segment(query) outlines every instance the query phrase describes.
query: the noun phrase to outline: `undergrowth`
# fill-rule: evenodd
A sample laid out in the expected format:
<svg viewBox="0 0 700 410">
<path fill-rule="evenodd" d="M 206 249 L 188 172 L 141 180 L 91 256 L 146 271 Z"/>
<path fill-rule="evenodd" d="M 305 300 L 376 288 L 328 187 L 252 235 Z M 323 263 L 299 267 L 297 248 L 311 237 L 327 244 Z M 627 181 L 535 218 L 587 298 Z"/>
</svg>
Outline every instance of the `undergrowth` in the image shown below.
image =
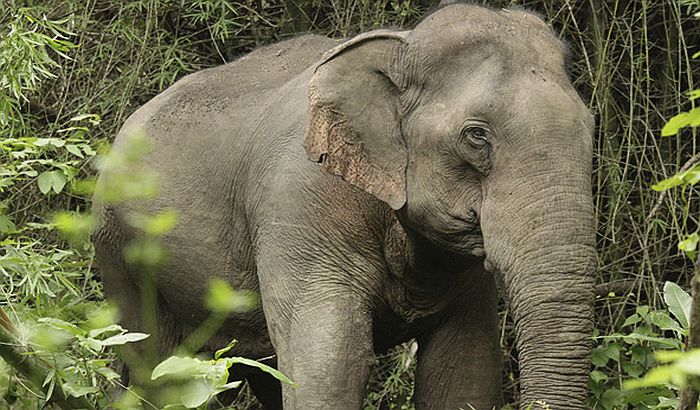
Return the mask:
<svg viewBox="0 0 700 410">
<path fill-rule="evenodd" d="M 86 241 L 58 235 L 57 227 L 72 228 L 77 237 L 84 234 L 75 215 L 88 211 L 95 157 L 130 113 L 185 74 L 231 61 L 256 47 L 308 31 L 334 36 L 348 36 L 378 27 L 411 27 L 436 1 L 299 0 L 295 1 L 155 0 L 9 1 L 0 5 L 0 306 L 16 325 L 22 340 L 62 362 L 61 370 L 48 380 L 68 383 L 73 393 L 100 405 L 101 392 L 120 382 L 108 365 L 115 358 L 107 338 L 128 334 L 112 325 L 114 314 L 104 302 L 98 273 L 92 266 L 93 250 Z M 599 258 L 596 280 L 596 333 L 590 399 L 592 409 L 663 408 L 674 405 L 678 390 L 665 387 L 624 390 L 623 381 L 640 377 L 657 364 L 652 351 L 685 343 L 682 322 L 665 301 L 664 283 L 670 281 L 687 290 L 693 263 L 676 246 L 698 229 L 697 187 L 656 192 L 650 186 L 697 162 L 698 140 L 694 127 L 683 129 L 678 137 L 660 138 L 662 128 L 673 115 L 696 108 L 685 92 L 698 87 L 700 64 L 692 58 L 700 45 L 700 22 L 693 17 L 699 1 L 658 0 L 516 1 L 487 1 L 493 7 L 524 7 L 538 12 L 571 47 L 570 73 L 574 83 L 596 117 L 593 187 L 595 193 Z M 373 374 L 365 406 L 369 409 L 412 409 L 411 399 L 415 350 L 409 343 L 380 358 Z M 0 361 L 0 400 L 14 408 L 35 408 L 41 397 Z M 502 339 L 506 401 L 517 405 L 517 363 L 512 324 L 504 307 Z M 254 400 L 245 394 L 238 398 L 239 408 L 255 408 Z M 35 339 L 36 329 L 48 329 L 49 341 Z"/>
</svg>

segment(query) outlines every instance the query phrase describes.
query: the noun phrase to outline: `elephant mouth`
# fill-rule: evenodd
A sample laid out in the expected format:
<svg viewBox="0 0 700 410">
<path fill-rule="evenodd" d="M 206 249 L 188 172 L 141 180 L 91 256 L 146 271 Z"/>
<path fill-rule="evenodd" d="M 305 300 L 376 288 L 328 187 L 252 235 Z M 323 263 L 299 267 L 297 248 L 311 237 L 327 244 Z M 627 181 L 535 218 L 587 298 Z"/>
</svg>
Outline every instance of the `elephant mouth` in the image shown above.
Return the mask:
<svg viewBox="0 0 700 410">
<path fill-rule="evenodd" d="M 450 224 L 450 228 L 446 231 L 447 237 L 444 244 L 461 254 L 466 254 L 477 257 L 482 257 L 485 255 L 482 231 L 480 226 L 479 219 L 477 212 L 472 209 L 464 215 L 450 213 L 449 215 L 452 220 Z"/>
</svg>

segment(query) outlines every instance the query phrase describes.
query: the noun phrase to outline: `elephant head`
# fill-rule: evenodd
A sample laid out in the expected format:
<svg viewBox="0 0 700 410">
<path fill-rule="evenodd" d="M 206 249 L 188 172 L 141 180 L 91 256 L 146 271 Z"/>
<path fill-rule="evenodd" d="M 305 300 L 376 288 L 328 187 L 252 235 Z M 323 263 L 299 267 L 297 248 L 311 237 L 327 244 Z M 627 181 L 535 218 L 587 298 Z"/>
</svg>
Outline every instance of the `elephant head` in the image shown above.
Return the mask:
<svg viewBox="0 0 700 410">
<path fill-rule="evenodd" d="M 309 87 L 310 108 L 305 147 L 310 159 L 322 162 L 325 169 L 392 206 L 402 223 L 431 241 L 459 253 L 485 257 L 486 268 L 496 272 L 514 316 L 521 371 L 521 388 L 523 408 L 534 402 L 545 402 L 552 408 L 584 408 L 591 346 L 595 227 L 590 176 L 591 168 L 593 119 L 570 82 L 565 67 L 566 48 L 539 17 L 523 11 L 497 11 L 473 5 L 449 4 L 428 16 L 412 30 L 400 32 L 381 30 L 361 35 L 329 51 L 317 68 Z"/>
</svg>

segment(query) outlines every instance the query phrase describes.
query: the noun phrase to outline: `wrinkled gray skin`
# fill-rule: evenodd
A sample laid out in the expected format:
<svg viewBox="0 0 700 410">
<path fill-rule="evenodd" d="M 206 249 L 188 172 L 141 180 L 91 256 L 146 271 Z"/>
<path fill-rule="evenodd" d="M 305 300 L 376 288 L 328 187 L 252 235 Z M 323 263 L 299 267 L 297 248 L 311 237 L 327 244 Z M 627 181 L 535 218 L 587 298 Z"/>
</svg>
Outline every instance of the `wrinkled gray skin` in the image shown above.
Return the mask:
<svg viewBox="0 0 700 410">
<path fill-rule="evenodd" d="M 142 130 L 155 147 L 145 164 L 160 174 L 159 198 L 102 208 L 102 224 L 94 237 L 106 292 L 120 305 L 126 328 L 140 329 L 138 277 L 121 259 L 120 248 L 132 237 L 123 219 L 132 211 L 151 213 L 173 207 L 180 213 L 180 224 L 162 239 L 170 259 L 158 277 L 158 290 L 164 352 L 208 317 L 201 301 L 210 278 L 223 278 L 236 288 L 260 291 L 262 308 L 231 318 L 208 344 L 212 350 L 237 337 L 237 354 L 255 358 L 276 354 L 278 367 L 298 385 L 282 387 L 284 409 L 360 409 L 374 353 L 415 337 L 419 343 L 415 398 L 417 409 L 491 408 L 501 401 L 501 362 L 497 315 L 498 282 L 515 318 L 521 376 L 522 408 L 539 399 L 553 409 L 584 409 L 592 327 L 592 270 L 595 262 L 593 213 L 590 181 L 592 118 L 566 76 L 563 45 L 539 18 L 523 11 L 498 11 L 458 3 L 437 10 L 411 31 L 373 31 L 343 42 L 309 35 L 260 49 L 230 64 L 189 75 L 131 115 L 113 146 L 120 152 L 131 133 Z M 254 389 L 271 409 L 277 407 L 274 385 L 258 375 L 251 378 Z"/>
</svg>

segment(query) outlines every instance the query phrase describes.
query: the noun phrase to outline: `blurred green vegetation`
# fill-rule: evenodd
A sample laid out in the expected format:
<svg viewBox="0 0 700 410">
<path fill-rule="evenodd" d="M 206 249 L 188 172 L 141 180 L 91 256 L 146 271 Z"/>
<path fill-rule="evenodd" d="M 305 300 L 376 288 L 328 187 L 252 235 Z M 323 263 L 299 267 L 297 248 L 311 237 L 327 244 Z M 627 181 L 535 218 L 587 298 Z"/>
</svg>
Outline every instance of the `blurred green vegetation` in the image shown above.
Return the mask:
<svg viewBox="0 0 700 410">
<path fill-rule="evenodd" d="M 54 364 L 46 386 L 61 385 L 68 394 L 87 398 L 95 406 L 104 406 L 120 380 L 108 365 L 116 358 L 111 346 L 135 336 L 113 325 L 115 314 L 104 302 L 98 272 L 93 269 L 93 249 L 85 239 L 92 222 L 86 215 L 100 153 L 130 113 L 187 73 L 228 62 L 254 48 L 307 31 L 342 37 L 379 27 L 409 27 L 438 1 L 298 0 L 196 0 L 187 2 L 171 0 L 4 0 L 0 5 L 0 306 L 17 328 L 17 337 Z M 596 196 L 599 260 L 596 311 L 597 338 L 591 380 L 590 406 L 597 409 L 667 408 L 676 402 L 677 385 L 623 390 L 623 381 L 640 377 L 657 364 L 653 351 L 685 343 L 682 321 L 665 301 L 664 283 L 671 280 L 687 290 L 694 263 L 678 249 L 679 242 L 697 237 L 699 212 L 697 185 L 658 193 L 649 187 L 684 169 L 696 169 L 699 147 L 695 128 L 681 128 L 679 137 L 659 138 L 666 122 L 679 112 L 697 112 L 686 92 L 698 88 L 700 65 L 693 58 L 700 44 L 700 25 L 693 15 L 700 5 L 697 0 L 552 0 L 538 1 L 497 0 L 480 2 L 496 7 L 524 7 L 538 12 L 571 47 L 571 77 L 597 119 L 593 181 Z M 366 409 L 410 409 L 415 348 L 409 343 L 380 358 L 372 376 Z M 43 397 L 0 360 L 0 406 L 33 409 L 43 402 Z M 510 317 L 502 312 L 506 401 L 517 403 L 517 360 Z M 176 215 L 166 214 L 135 219 L 149 242 L 176 220 Z M 145 178 L 124 180 L 114 199 L 155 189 Z M 255 403 L 245 392 L 238 399 L 238 408 L 255 408 Z"/>
</svg>

